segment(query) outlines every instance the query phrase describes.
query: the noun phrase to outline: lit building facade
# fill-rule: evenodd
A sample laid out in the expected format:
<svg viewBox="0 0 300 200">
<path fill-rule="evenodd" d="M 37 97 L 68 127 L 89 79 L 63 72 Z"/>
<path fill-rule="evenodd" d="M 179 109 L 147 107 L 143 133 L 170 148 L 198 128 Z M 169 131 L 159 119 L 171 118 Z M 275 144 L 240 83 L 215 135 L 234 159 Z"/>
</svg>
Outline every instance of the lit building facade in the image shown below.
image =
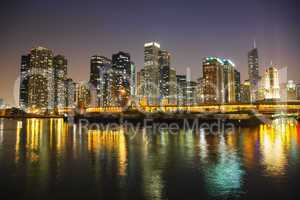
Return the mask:
<svg viewBox="0 0 300 200">
<path fill-rule="evenodd" d="M 130 97 L 131 91 L 131 78 L 132 78 L 131 74 L 131 70 L 132 64 L 130 60 L 130 56 L 129 53 L 121 52 L 121 51 L 116 54 L 112 54 L 112 67 L 114 74 L 114 80 L 113 78 L 114 83 L 113 98 L 117 100 L 117 105 L 122 106 L 123 106 L 127 105 Z"/>
<path fill-rule="evenodd" d="M 264 100 L 276 100 L 280 99 L 280 94 L 279 77 L 278 70 L 274 67 L 270 67 L 267 69 L 266 70 L 262 80 L 263 81 L 263 85 L 262 85 L 265 92 L 264 93 Z"/>
<path fill-rule="evenodd" d="M 50 109 L 50 110 L 54 108 L 54 103 L 55 97 L 54 93 L 55 89 L 54 85 L 54 75 L 53 58 L 53 54 L 51 50 L 41 47 L 37 47 L 39 48 L 32 49 L 30 53 L 30 65 L 29 69 L 28 92 L 28 107 L 33 108 L 37 108 L 43 110 Z"/>
<path fill-rule="evenodd" d="M 30 60 L 30 54 L 26 55 L 22 55 L 21 60 L 20 77 L 20 83 L 19 100 L 19 105 L 21 109 L 26 109 L 28 106 L 28 84 L 29 78 Z"/>
<path fill-rule="evenodd" d="M 76 92 L 75 94 L 76 106 L 81 109 L 86 108 L 90 105 L 91 98 L 90 89 L 90 84 L 87 82 L 80 82 L 76 84 Z"/>
<path fill-rule="evenodd" d="M 297 100 L 297 89 L 296 84 L 293 80 L 289 80 L 286 85 L 286 100 L 290 101 Z"/>
<path fill-rule="evenodd" d="M 67 60 L 64 56 L 60 55 L 58 55 L 53 58 L 54 74 L 54 98 L 55 96 L 54 103 L 56 108 L 62 108 L 66 106 L 66 92 L 65 81 L 67 78 Z"/>
<path fill-rule="evenodd" d="M 224 77 L 223 62 L 221 59 L 214 57 L 208 57 L 203 59 L 203 77 L 204 81 L 203 88 L 204 102 L 207 103 L 223 103 L 224 101 Z"/>
<path fill-rule="evenodd" d="M 250 84 L 251 90 L 251 101 L 255 101 L 256 100 L 256 96 L 258 88 L 259 76 L 259 63 L 258 50 L 254 44 L 254 48 L 250 51 L 248 53 L 248 71 Z"/>
<path fill-rule="evenodd" d="M 95 88 L 96 90 L 97 100 L 97 105 L 100 106 L 108 106 L 110 98 L 109 93 L 110 95 L 111 91 L 109 91 L 111 82 L 110 77 L 111 77 L 112 69 L 112 61 L 106 57 L 105 56 L 93 55 L 90 61 L 90 79 L 91 87 L 93 87 L 93 92 Z"/>
<path fill-rule="evenodd" d="M 135 96 L 136 94 L 136 83 L 137 85 L 136 76 L 137 76 L 136 73 L 136 67 L 135 63 L 131 61 L 131 65 L 130 76 L 130 94 L 131 96 Z"/>
<path fill-rule="evenodd" d="M 197 83 L 194 81 L 187 81 L 186 94 L 186 105 L 196 105 L 197 103 Z"/>
<path fill-rule="evenodd" d="M 140 92 L 140 96 L 142 96 L 142 99 L 146 99 L 148 105 L 159 105 L 160 97 L 160 44 L 155 42 L 152 42 L 144 44 L 144 68 L 141 74 L 141 79 L 143 79 L 140 83 L 140 88 L 141 86 Z"/>
<path fill-rule="evenodd" d="M 236 102 L 236 84 L 235 79 L 236 79 L 235 75 L 236 68 L 235 70 L 235 65 L 232 61 L 227 59 L 223 59 L 223 70 L 224 74 L 223 78 L 224 82 L 224 102 L 227 103 L 231 103 Z"/>
<path fill-rule="evenodd" d="M 70 108 L 74 108 L 76 105 L 76 83 L 70 78 L 69 78 L 65 80 L 65 97 L 66 107 Z"/>
<path fill-rule="evenodd" d="M 250 82 L 249 80 L 245 80 L 241 85 L 240 92 L 240 102 L 245 103 L 250 103 L 251 99 L 251 95 Z"/>
<path fill-rule="evenodd" d="M 235 76 L 234 74 L 235 78 L 234 82 L 235 88 L 235 102 L 240 102 L 241 100 L 241 77 L 240 73 L 236 68 L 234 71 Z"/>
<path fill-rule="evenodd" d="M 176 90 L 177 88 L 177 95 L 176 100 L 177 98 L 177 104 L 178 106 L 182 106 L 186 105 L 187 93 L 187 79 L 186 75 L 176 75 L 176 80 L 177 84 L 175 85 L 177 85 Z"/>
</svg>

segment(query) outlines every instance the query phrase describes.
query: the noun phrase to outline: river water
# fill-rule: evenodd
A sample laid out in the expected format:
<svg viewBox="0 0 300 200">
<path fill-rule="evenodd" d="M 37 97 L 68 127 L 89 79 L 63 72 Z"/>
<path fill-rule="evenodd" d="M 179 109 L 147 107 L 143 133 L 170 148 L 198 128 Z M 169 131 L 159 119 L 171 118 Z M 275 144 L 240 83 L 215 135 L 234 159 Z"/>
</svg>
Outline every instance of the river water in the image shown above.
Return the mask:
<svg viewBox="0 0 300 200">
<path fill-rule="evenodd" d="M 247 127 L 241 127 L 219 134 L 214 134 L 201 130 L 180 130 L 175 133 L 164 130 L 149 130 L 141 126 L 136 133 L 121 126 L 109 129 L 81 131 L 78 125 L 65 123 L 62 119 L 28 119 L 23 121 L 0 119 L 0 194 L 7 196 L 11 199 L 147 199 L 258 199 L 275 198 L 300 199 L 299 181 L 300 177 L 300 129 L 296 121 L 290 120 L 276 120 L 270 125 L 263 125 Z"/>
</svg>

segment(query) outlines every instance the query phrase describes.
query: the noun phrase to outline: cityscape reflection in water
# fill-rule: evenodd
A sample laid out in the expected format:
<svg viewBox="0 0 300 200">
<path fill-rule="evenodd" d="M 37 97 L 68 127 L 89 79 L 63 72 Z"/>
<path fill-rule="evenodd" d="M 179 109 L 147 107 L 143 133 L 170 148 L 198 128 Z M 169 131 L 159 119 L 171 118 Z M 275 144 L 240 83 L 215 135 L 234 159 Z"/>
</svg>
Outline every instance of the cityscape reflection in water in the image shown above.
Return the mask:
<svg viewBox="0 0 300 200">
<path fill-rule="evenodd" d="M 84 197 L 107 199 L 177 199 L 197 197 L 205 199 L 226 198 L 245 198 L 252 199 L 257 197 L 264 191 L 264 197 L 288 196 L 299 195 L 295 188 L 300 176 L 299 124 L 294 120 L 286 119 L 275 119 L 272 124 L 237 128 L 235 132 L 231 131 L 220 134 L 211 134 L 204 129 L 196 130 L 181 130 L 177 133 L 170 134 L 167 130 L 154 130 L 141 127 L 137 133 L 123 126 L 100 130 L 91 129 L 86 132 L 80 132 L 77 124 L 68 124 L 62 119 L 35 119 L 17 120 L 0 119 L 0 187 L 4 188 L 16 198 L 27 199 L 37 197 L 47 199 L 79 198 Z"/>
</svg>

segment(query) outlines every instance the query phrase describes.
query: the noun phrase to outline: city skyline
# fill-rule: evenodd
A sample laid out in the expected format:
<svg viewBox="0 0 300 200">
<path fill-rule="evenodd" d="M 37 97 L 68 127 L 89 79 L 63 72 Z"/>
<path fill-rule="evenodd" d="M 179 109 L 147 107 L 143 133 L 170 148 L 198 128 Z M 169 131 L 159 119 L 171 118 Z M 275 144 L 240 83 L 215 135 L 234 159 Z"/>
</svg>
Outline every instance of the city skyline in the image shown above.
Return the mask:
<svg viewBox="0 0 300 200">
<path fill-rule="evenodd" d="M 242 80 L 247 79 L 247 53 L 251 48 L 255 39 L 259 50 L 260 58 L 260 72 L 267 68 L 271 60 L 280 67 L 289 66 L 288 78 L 298 81 L 297 72 L 298 39 L 296 35 L 298 30 L 297 23 L 297 18 L 294 7 L 297 3 L 296 1 L 275 1 L 270 5 L 266 2 L 256 1 L 248 2 L 244 5 L 236 1 L 229 1 L 225 4 L 221 2 L 216 9 L 220 14 L 224 13 L 222 7 L 232 11 L 223 19 L 214 16 L 205 8 L 210 8 L 213 3 L 204 2 L 200 3 L 194 2 L 187 6 L 190 10 L 194 6 L 191 13 L 181 18 L 177 17 L 174 11 L 183 5 L 179 2 L 173 1 L 172 10 L 164 2 L 157 10 L 158 14 L 153 20 L 149 18 L 151 13 L 147 9 L 149 3 L 131 3 L 122 11 L 117 7 L 117 11 L 124 12 L 132 10 L 142 13 L 141 19 L 135 19 L 131 16 L 126 16 L 124 20 L 129 26 L 125 29 L 119 18 L 113 15 L 109 21 L 117 22 L 110 26 L 105 22 L 101 23 L 106 18 L 96 12 L 92 7 L 100 4 L 96 2 L 83 6 L 77 2 L 72 5 L 66 15 L 57 10 L 54 17 L 49 17 L 49 13 L 42 13 L 44 6 L 54 7 L 55 1 L 44 4 L 33 1 L 23 5 L 19 2 L 5 3 L 2 8 L 11 8 L 11 12 L 6 12 L 10 9 L 2 11 L 4 21 L 3 26 L 5 30 L 3 33 L 0 58 L 0 67 L 7 72 L 1 75 L 2 80 L 0 96 L 14 106 L 13 93 L 13 84 L 19 74 L 20 56 L 24 54 L 31 48 L 38 46 L 43 46 L 65 56 L 69 62 L 68 68 L 70 76 L 76 80 L 88 80 L 89 74 L 89 57 L 95 54 L 107 56 L 119 51 L 129 52 L 139 71 L 143 66 L 143 44 L 148 41 L 159 41 L 172 55 L 172 67 L 182 74 L 188 66 L 192 69 L 194 81 L 202 74 L 201 59 L 209 55 L 229 58 L 234 61 L 242 75 Z M 91 22 L 75 26 L 74 21 L 71 17 L 73 12 L 81 10 L 90 10 L 92 14 L 88 14 L 82 18 Z M 237 20 L 233 11 L 240 13 L 245 12 L 245 7 L 256 11 L 256 16 L 248 18 L 243 15 Z M 30 12 L 33 8 L 38 9 L 41 19 L 49 22 L 46 27 L 34 18 Z M 23 25 L 10 23 L 19 19 L 26 14 Z M 48 27 L 52 25 L 57 30 L 50 33 Z M 111 9 L 112 4 L 106 3 L 104 5 Z M 178 21 L 183 29 L 174 29 L 178 26 Z M 62 3 L 62 9 L 69 4 Z M 23 6 L 28 9 L 15 9 Z M 120 3 L 120 8 L 124 7 L 124 3 Z M 29 27 L 25 32 L 23 26 Z M 99 24 L 97 19 L 103 19 Z M 202 8 L 198 12 L 196 8 Z M 168 30 L 164 25 L 168 24 Z M 60 18 L 65 20 L 55 20 Z"/>
</svg>

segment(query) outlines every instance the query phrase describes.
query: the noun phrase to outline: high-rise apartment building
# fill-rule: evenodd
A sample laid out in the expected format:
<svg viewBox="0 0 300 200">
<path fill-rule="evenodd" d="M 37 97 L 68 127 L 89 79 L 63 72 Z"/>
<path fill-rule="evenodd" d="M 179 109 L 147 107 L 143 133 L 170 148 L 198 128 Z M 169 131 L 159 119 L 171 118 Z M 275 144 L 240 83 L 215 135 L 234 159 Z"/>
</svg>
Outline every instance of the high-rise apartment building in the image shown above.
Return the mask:
<svg viewBox="0 0 300 200">
<path fill-rule="evenodd" d="M 112 55 L 112 67 L 114 74 L 114 80 L 113 78 L 114 84 L 114 89 L 113 93 L 114 99 L 116 99 L 117 103 L 119 106 L 123 106 L 127 105 L 130 97 L 131 91 L 131 78 L 132 78 L 131 74 L 131 70 L 132 64 L 130 60 L 130 57 L 129 53 L 126 53 L 121 51 L 117 53 Z"/>
<path fill-rule="evenodd" d="M 65 81 L 67 78 L 67 60 L 64 56 L 60 55 L 58 55 L 53 58 L 54 74 L 54 104 L 56 108 L 62 108 L 66 106 L 66 92 Z"/>
<path fill-rule="evenodd" d="M 75 102 L 76 104 L 76 83 L 70 78 L 69 78 L 65 80 L 65 101 L 66 107 L 70 108 L 74 108 L 76 106 Z"/>
<path fill-rule="evenodd" d="M 176 75 L 177 89 L 176 87 L 177 91 L 177 95 L 176 100 L 177 98 L 177 104 L 178 106 L 182 106 L 186 105 L 187 93 L 187 79 L 186 75 Z"/>
<path fill-rule="evenodd" d="M 236 90 L 235 75 L 236 68 L 235 70 L 235 65 L 232 61 L 227 59 L 223 59 L 223 67 L 224 77 L 223 75 L 224 83 L 224 99 L 225 103 L 232 103 L 236 101 Z"/>
<path fill-rule="evenodd" d="M 29 69 L 28 92 L 28 106 L 31 108 L 36 108 L 44 110 L 47 109 L 54 109 L 54 75 L 53 58 L 53 54 L 51 50 L 41 47 L 37 47 L 39 48 L 32 49 L 30 53 L 30 65 Z"/>
<path fill-rule="evenodd" d="M 97 105 L 100 106 L 108 106 L 110 97 L 109 96 L 110 91 L 109 90 L 109 85 L 111 84 L 111 80 L 109 80 L 109 79 L 111 75 L 109 75 L 112 71 L 112 69 L 111 60 L 106 57 L 97 55 L 93 55 L 90 61 L 90 81 L 91 85 L 95 90 L 96 88 L 97 101 Z"/>
<path fill-rule="evenodd" d="M 203 88 L 204 102 L 207 103 L 223 103 L 224 101 L 224 78 L 223 61 L 220 59 L 216 57 L 207 57 L 203 59 L 203 77 L 204 81 Z"/>
<path fill-rule="evenodd" d="M 30 60 L 30 54 L 26 55 L 22 55 L 21 60 L 20 77 L 20 84 L 19 101 L 19 105 L 21 109 L 26 109 L 28 106 L 28 84 L 29 78 Z"/>
<path fill-rule="evenodd" d="M 143 84 L 141 85 L 141 96 L 147 100 L 147 104 L 150 105 L 158 105 L 160 100 L 160 44 L 155 42 L 152 42 L 144 44 L 144 69 L 142 73 L 141 74 L 141 79 L 144 79 L 139 83 Z"/>
</svg>

